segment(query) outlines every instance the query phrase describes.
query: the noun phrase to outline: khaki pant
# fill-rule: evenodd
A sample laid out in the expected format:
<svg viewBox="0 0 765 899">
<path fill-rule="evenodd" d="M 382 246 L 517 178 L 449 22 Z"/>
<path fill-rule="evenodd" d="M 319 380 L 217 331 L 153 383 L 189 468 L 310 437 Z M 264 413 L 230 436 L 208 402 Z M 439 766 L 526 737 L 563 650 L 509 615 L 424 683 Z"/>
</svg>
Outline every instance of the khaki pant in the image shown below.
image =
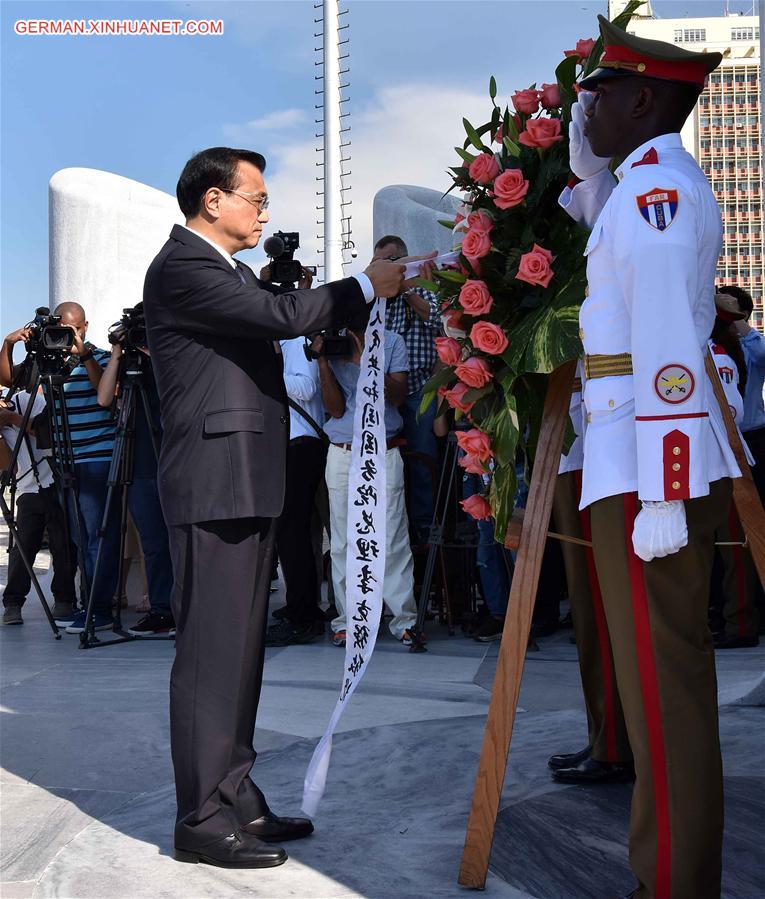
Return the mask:
<svg viewBox="0 0 765 899">
<path fill-rule="evenodd" d="M 580 673 L 587 715 L 589 742 L 592 758 L 601 762 L 628 763 L 632 757 L 617 686 L 605 613 L 592 550 L 572 543 L 561 542 L 577 649 Z M 558 475 L 554 497 L 553 514 L 557 529 L 563 535 L 591 540 L 590 509 L 578 510 L 581 493 L 581 470 Z"/>
<path fill-rule="evenodd" d="M 406 630 L 412 628 L 416 622 L 417 609 L 414 597 L 413 562 L 410 545 L 404 495 L 403 461 L 398 447 L 386 451 L 387 500 L 386 505 L 386 552 L 383 591 L 384 602 L 393 614 L 389 627 L 394 637 L 400 640 Z M 329 494 L 331 526 L 331 554 L 333 587 L 338 616 L 331 623 L 333 633 L 346 629 L 346 572 L 348 481 L 352 453 L 332 444 L 329 448 L 325 475 Z"/>
<path fill-rule="evenodd" d="M 633 794 L 630 833 L 630 863 L 640 885 L 636 895 L 640 899 L 720 899 L 723 818 L 722 768 L 719 741 L 715 663 L 707 613 L 715 531 L 723 524 L 730 503 L 732 482 L 728 478 L 710 485 L 710 495 L 685 502 L 689 543 L 677 553 L 644 564 L 633 552 L 631 534 L 640 505 L 635 494 L 611 496 L 593 503 L 590 508 L 595 559 L 614 656 L 617 683 L 635 763 L 636 781 Z"/>
</svg>

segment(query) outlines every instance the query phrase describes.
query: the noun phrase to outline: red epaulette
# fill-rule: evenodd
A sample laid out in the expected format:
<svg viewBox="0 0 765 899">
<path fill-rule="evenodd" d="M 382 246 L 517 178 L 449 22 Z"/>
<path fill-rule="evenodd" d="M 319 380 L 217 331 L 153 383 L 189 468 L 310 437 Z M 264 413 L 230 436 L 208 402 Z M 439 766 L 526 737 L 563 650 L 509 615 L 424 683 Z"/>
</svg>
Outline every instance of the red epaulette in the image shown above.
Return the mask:
<svg viewBox="0 0 765 899">
<path fill-rule="evenodd" d="M 651 147 L 644 155 L 641 160 L 634 162 L 631 167 L 632 168 L 642 165 L 658 164 L 659 162 L 658 155 L 655 148 Z"/>
<path fill-rule="evenodd" d="M 719 344 L 714 344 L 712 348 L 714 355 L 728 355 L 726 349 Z"/>
</svg>

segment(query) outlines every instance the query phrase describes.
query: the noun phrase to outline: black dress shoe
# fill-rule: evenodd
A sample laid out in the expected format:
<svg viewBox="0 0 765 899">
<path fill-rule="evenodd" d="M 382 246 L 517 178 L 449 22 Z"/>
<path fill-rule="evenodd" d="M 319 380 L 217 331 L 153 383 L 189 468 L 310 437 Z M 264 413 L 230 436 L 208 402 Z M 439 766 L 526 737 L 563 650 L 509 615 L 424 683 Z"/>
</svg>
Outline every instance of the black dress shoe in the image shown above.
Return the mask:
<svg viewBox="0 0 765 899">
<path fill-rule="evenodd" d="M 759 645 L 759 637 L 756 635 L 749 636 L 727 635 L 723 633 L 715 636 L 714 643 L 714 648 L 719 649 L 751 648 Z"/>
<path fill-rule="evenodd" d="M 553 755 L 548 761 L 548 767 L 554 770 L 574 767 L 583 761 L 589 758 L 591 753 L 591 747 L 587 746 L 583 750 L 573 753 Z"/>
<path fill-rule="evenodd" d="M 176 846 L 174 856 L 178 862 L 193 863 L 203 863 L 226 868 L 262 868 L 278 866 L 284 863 L 288 857 L 286 852 L 281 847 L 269 846 L 252 835 L 239 831 L 222 838 L 199 849 L 184 849 Z"/>
<path fill-rule="evenodd" d="M 587 758 L 575 766 L 553 770 L 553 779 L 559 782 L 581 784 L 591 784 L 629 782 L 635 779 L 634 767 L 631 763 L 627 764 L 618 764 L 598 761 L 591 758 Z"/>
<path fill-rule="evenodd" d="M 313 824 L 309 819 L 301 818 L 277 817 L 270 812 L 243 826 L 242 830 L 267 843 L 282 842 L 299 839 L 309 836 L 314 830 Z"/>
</svg>

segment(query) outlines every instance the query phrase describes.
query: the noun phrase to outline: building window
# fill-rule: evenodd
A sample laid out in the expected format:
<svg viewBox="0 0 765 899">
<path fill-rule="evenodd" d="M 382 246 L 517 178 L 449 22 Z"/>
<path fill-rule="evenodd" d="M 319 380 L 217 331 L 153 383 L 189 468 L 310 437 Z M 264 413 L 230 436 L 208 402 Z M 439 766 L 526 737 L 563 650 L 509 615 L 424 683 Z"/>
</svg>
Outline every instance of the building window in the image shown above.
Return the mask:
<svg viewBox="0 0 765 899">
<path fill-rule="evenodd" d="M 731 28 L 731 41 L 749 41 L 754 40 L 754 29 L 751 27 L 745 27 L 741 28 Z"/>
<path fill-rule="evenodd" d="M 683 40 L 683 29 L 674 29 L 674 43 L 681 43 Z"/>
<path fill-rule="evenodd" d="M 706 42 L 706 29 L 702 28 L 694 28 L 692 29 L 683 29 L 682 34 L 682 43 L 701 42 Z M 681 42 L 677 40 L 678 29 L 675 33 L 675 42 Z"/>
</svg>

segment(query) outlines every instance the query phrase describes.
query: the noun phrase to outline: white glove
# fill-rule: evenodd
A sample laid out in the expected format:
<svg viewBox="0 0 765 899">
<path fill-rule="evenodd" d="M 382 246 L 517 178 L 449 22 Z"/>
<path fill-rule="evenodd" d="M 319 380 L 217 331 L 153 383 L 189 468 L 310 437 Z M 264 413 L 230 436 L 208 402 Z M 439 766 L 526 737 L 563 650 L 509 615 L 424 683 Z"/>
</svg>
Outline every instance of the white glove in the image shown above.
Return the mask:
<svg viewBox="0 0 765 899">
<path fill-rule="evenodd" d="M 578 100 L 571 108 L 571 121 L 569 125 L 569 146 L 570 168 L 573 173 L 582 180 L 586 180 L 595 176 L 608 167 L 610 159 L 596 156 L 592 151 L 589 141 L 584 134 L 584 127 L 587 110 L 594 100 L 595 94 L 591 92 L 581 91 L 578 96 Z"/>
<path fill-rule="evenodd" d="M 646 562 L 672 554 L 688 544 L 688 535 L 684 503 L 680 500 L 673 501 L 643 501 L 641 510 L 635 520 L 632 538 L 633 546 L 636 555 Z"/>
</svg>

